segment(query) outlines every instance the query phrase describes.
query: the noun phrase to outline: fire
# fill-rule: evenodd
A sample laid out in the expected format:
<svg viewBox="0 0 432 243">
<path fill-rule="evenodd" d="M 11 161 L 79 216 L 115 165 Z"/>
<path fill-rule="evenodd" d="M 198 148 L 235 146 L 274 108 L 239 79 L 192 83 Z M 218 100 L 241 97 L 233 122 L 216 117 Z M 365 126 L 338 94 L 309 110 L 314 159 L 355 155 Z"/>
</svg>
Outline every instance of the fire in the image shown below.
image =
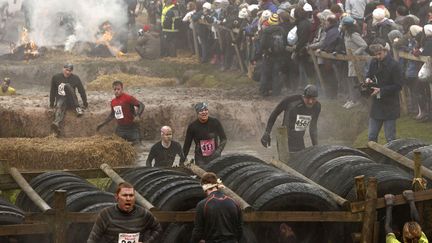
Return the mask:
<svg viewBox="0 0 432 243">
<path fill-rule="evenodd" d="M 24 48 L 24 55 L 26 60 L 29 60 L 30 58 L 34 58 L 39 56 L 38 47 L 35 42 L 30 39 L 29 33 L 27 28 L 23 27 L 21 34 L 19 46 L 23 46 Z M 17 48 L 15 47 L 12 51 L 13 54 Z"/>
<path fill-rule="evenodd" d="M 100 45 L 104 45 L 107 46 L 107 47 L 114 56 L 119 57 L 125 56 L 125 53 L 122 52 L 116 47 L 111 44 L 112 38 L 113 40 L 114 33 L 110 24 L 108 23 L 104 23 L 102 27 L 103 34 L 102 35 L 97 41 L 96 39 L 96 44 Z"/>
</svg>

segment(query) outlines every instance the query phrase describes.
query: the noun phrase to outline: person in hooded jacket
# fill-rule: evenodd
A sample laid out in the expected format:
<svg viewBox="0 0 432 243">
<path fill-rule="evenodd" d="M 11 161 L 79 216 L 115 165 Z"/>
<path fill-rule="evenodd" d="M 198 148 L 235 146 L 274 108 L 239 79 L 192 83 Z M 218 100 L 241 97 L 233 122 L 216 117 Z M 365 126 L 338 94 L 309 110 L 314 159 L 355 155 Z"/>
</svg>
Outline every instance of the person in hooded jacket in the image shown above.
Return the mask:
<svg viewBox="0 0 432 243">
<path fill-rule="evenodd" d="M 277 14 L 273 14 L 267 22 L 270 25 L 264 29 L 262 33 L 262 38 L 260 44 L 260 49 L 261 53 L 263 60 L 261 69 L 260 88 L 260 94 L 264 96 L 270 95 L 270 89 L 271 91 L 271 95 L 275 96 L 279 95 L 281 90 L 280 73 L 281 64 L 282 56 L 283 52 L 282 51 L 286 45 L 286 38 L 284 38 L 284 30 L 279 24 L 279 17 Z M 282 49 L 278 50 L 276 45 L 278 45 L 276 38 L 280 38 Z"/>
</svg>

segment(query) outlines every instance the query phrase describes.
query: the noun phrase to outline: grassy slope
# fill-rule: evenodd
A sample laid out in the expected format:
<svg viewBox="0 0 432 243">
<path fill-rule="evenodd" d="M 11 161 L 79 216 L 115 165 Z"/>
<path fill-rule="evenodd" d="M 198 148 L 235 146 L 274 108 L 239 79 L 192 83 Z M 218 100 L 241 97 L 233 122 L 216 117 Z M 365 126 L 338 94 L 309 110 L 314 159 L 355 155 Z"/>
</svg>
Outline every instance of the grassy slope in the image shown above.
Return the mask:
<svg viewBox="0 0 432 243">
<path fill-rule="evenodd" d="M 432 131 L 432 122 L 422 123 L 415 120 L 407 116 L 405 116 L 397 120 L 397 138 L 416 138 L 432 144 L 432 133 L 429 131 Z M 364 147 L 367 142 L 367 129 L 360 133 L 357 137 L 353 145 L 355 147 Z M 385 144 L 386 143 L 384 135 L 383 129 L 381 129 L 378 142 L 381 144 Z"/>
</svg>

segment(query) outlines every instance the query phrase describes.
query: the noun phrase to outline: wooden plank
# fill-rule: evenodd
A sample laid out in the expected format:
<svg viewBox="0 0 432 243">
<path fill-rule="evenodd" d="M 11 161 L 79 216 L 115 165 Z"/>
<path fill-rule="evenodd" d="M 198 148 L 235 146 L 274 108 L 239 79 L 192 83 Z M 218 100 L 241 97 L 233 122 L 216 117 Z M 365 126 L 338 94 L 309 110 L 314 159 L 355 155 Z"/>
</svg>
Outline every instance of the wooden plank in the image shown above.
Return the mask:
<svg viewBox="0 0 432 243">
<path fill-rule="evenodd" d="M 319 57 L 326 59 L 336 60 L 343 61 L 351 61 L 353 60 L 353 56 L 352 55 L 334 54 L 322 51 L 318 53 L 316 52 L 312 52 L 314 56 Z M 366 61 L 371 59 L 373 57 L 366 55 L 356 55 L 356 60 L 361 61 Z"/>
<path fill-rule="evenodd" d="M 236 53 L 237 58 L 242 72 L 245 73 L 246 71 L 245 64 L 244 66 L 243 59 L 242 60 L 241 55 L 236 41 L 234 40 L 236 40 L 234 34 L 232 30 L 229 30 L 230 35 L 232 40 L 234 49 Z"/>
<path fill-rule="evenodd" d="M 409 60 L 423 62 L 427 62 L 427 61 L 429 57 L 425 56 L 418 56 L 418 57 L 411 54 L 407 52 L 401 51 L 399 51 L 398 54 L 399 58 L 407 59 Z"/>
<path fill-rule="evenodd" d="M 9 225 L 4 225 L 0 226 L 0 236 L 25 235 L 26 234 L 44 234 L 51 233 L 51 229 L 49 225 L 46 223 L 32 223 L 34 224 L 29 224 Z"/>
<path fill-rule="evenodd" d="M 362 233 L 361 242 L 364 243 L 369 243 L 373 242 L 374 235 L 374 231 L 376 219 L 376 214 L 377 214 L 376 210 L 377 198 L 377 182 L 376 178 L 372 177 L 368 179 L 366 195 L 365 207 L 365 211 L 363 220 Z"/>
<path fill-rule="evenodd" d="M 244 212 L 243 217 L 245 222 L 362 222 L 363 218 L 363 213 L 356 213 L 354 214 L 350 212 L 340 211 L 318 212 L 314 211 L 258 211 L 251 211 L 247 212 Z M 157 218 L 159 222 L 193 222 L 195 218 L 195 211 L 155 211 L 151 213 Z M 68 212 L 67 217 L 68 221 L 79 223 L 90 223 L 95 222 L 98 213 L 84 213 Z"/>
<path fill-rule="evenodd" d="M 430 190 L 418 191 L 420 192 L 414 192 L 414 201 L 417 202 L 432 200 L 432 189 L 428 189 Z M 354 213 L 363 212 L 364 210 L 364 202 L 351 202 L 351 212 Z M 403 197 L 402 195 L 395 195 L 394 205 L 402 205 L 407 203 Z M 378 198 L 377 200 L 377 204 L 376 208 L 378 209 L 385 208 L 385 202 L 384 198 Z"/>
<path fill-rule="evenodd" d="M 277 128 L 276 138 L 277 142 L 277 148 L 278 156 L 279 160 L 285 162 L 286 164 L 289 160 L 288 140 L 287 126 L 281 126 Z"/>
<path fill-rule="evenodd" d="M 125 182 L 125 180 L 116 173 L 108 164 L 104 163 L 100 165 L 101 170 L 117 184 L 117 185 L 123 182 Z M 152 211 L 159 210 L 147 200 L 140 194 L 136 191 L 135 190 L 135 194 L 136 202 L 147 209 L 151 211 Z"/>
<path fill-rule="evenodd" d="M 252 211 L 253 209 L 246 201 L 229 188 L 225 186 L 225 188 L 218 189 L 220 190 L 225 194 L 229 196 L 235 200 L 239 205 L 242 210 L 247 211 Z M 201 177 L 207 172 L 195 164 L 190 163 L 188 166 L 192 172 L 200 177 Z"/>
<path fill-rule="evenodd" d="M 284 171 L 292 174 L 301 178 L 309 183 L 314 185 L 318 187 L 322 190 L 326 192 L 328 196 L 332 198 L 339 205 L 344 208 L 349 208 L 349 201 L 341 197 L 335 193 L 322 186 L 318 184 L 314 181 L 306 177 L 292 168 L 290 167 L 286 164 L 280 161 L 273 159 L 272 159 L 270 163 L 268 163 Z"/>
<path fill-rule="evenodd" d="M 422 165 L 421 160 L 421 152 L 417 151 L 414 151 L 414 178 L 417 178 L 422 179 L 422 173 L 421 169 Z M 424 190 L 423 186 L 419 183 L 421 182 L 417 180 L 415 180 L 413 184 L 413 190 L 415 191 L 419 191 Z"/>
<path fill-rule="evenodd" d="M 368 145 L 368 147 L 380 153 L 402 165 L 413 170 L 414 170 L 414 161 L 409 159 L 406 157 L 392 150 L 385 147 L 384 146 L 372 141 L 369 141 L 367 145 Z M 427 178 L 432 180 L 432 170 L 429 169 L 423 166 L 421 168 L 423 175 Z"/>
<path fill-rule="evenodd" d="M 51 209 L 51 208 L 34 190 L 15 167 L 11 167 L 10 169 L 9 167 L 9 173 L 22 190 L 38 208 L 42 211 L 46 211 Z"/>
<path fill-rule="evenodd" d="M 56 190 L 54 194 L 54 204 L 55 212 L 54 221 L 52 227 L 54 229 L 53 234 L 54 232 L 54 243 L 62 243 L 67 242 L 67 222 L 65 221 L 66 215 L 66 199 L 67 195 L 65 190 Z"/>
</svg>

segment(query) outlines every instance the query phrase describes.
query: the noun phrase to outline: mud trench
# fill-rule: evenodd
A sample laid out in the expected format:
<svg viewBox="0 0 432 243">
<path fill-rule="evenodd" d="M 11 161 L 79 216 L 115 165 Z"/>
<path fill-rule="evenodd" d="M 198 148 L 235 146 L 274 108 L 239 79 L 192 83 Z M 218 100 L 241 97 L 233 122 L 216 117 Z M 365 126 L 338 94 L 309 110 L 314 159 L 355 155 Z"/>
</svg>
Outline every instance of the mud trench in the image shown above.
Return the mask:
<svg viewBox="0 0 432 243">
<path fill-rule="evenodd" d="M 42 59 L 23 62 L 2 61 L 0 72 L 1 77 L 9 76 L 20 95 L 10 97 L 0 97 L 0 114 L 2 118 L 0 133 L 0 137 L 44 137 L 51 134 L 50 125 L 54 115 L 48 110 L 50 82 L 52 75 L 62 70 L 62 65 L 70 59 L 74 62 L 74 73 L 80 76 L 86 87 L 89 106 L 83 117 L 78 118 L 69 110 L 62 125 L 61 138 L 91 136 L 96 134 L 96 125 L 105 119 L 109 112 L 109 102 L 114 97 L 110 89 L 113 78 L 128 78 L 133 74 L 135 82 L 125 86 L 125 91 L 134 96 L 145 104 L 145 110 L 140 128 L 143 145 L 138 148 L 140 162 L 144 159 L 152 144 L 159 139 L 161 126 L 168 125 L 174 129 L 174 139 L 182 143 L 186 132 L 187 125 L 197 118 L 192 105 L 202 100 L 209 102 L 210 115 L 219 119 L 222 123 L 229 140 L 225 152 L 245 152 L 266 159 L 276 156 L 276 135 L 272 134 L 272 145 L 270 149 L 266 149 L 259 143 L 270 113 L 284 96 L 263 98 L 255 94 L 259 84 L 253 82 L 247 87 L 229 88 L 231 89 L 188 87 L 179 83 L 190 70 L 184 70 L 175 76 L 163 77 L 154 72 L 134 55 L 122 60 L 111 58 L 92 58 L 62 55 L 58 56 L 54 52 Z M 319 120 L 319 140 L 321 144 L 339 144 L 350 145 L 357 135 L 367 125 L 365 116 L 347 117 L 333 112 L 334 104 L 322 100 L 322 110 Z M 100 134 L 111 135 L 116 127 L 114 121 L 100 130 Z M 281 123 L 281 115 L 273 128 L 273 133 Z M 167 69 L 172 65 L 179 65 L 168 60 L 165 64 Z M 306 144 L 310 145 L 309 135 L 305 134 Z"/>
</svg>

